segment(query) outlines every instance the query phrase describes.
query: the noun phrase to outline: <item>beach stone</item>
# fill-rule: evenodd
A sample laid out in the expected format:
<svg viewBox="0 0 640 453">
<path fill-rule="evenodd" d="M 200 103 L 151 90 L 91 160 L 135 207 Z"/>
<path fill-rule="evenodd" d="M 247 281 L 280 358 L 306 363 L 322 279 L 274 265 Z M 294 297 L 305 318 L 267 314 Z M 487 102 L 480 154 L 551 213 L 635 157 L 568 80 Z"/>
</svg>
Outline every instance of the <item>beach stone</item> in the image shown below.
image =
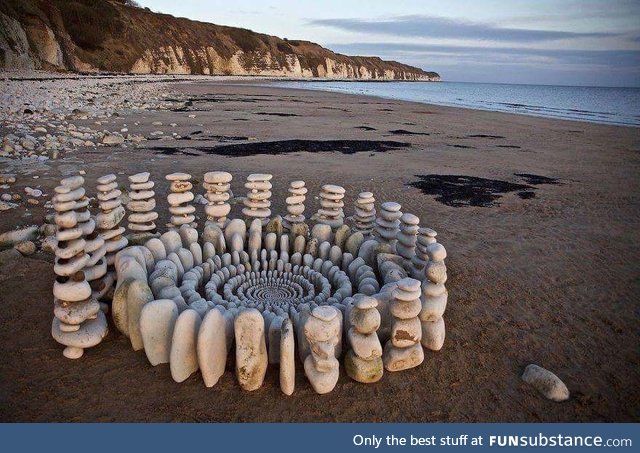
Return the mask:
<svg viewBox="0 0 640 453">
<path fill-rule="evenodd" d="M 197 352 L 199 367 L 206 387 L 213 387 L 224 373 L 226 365 L 227 357 L 226 323 L 222 312 L 214 309 L 207 312 L 200 327 L 197 342 Z"/>
<path fill-rule="evenodd" d="M 367 334 L 363 334 L 357 331 L 355 327 L 352 327 L 348 332 L 348 338 L 351 348 L 358 357 L 368 361 L 382 356 L 382 347 L 377 335 L 375 332 Z"/>
<path fill-rule="evenodd" d="M 554 373 L 546 369 L 534 364 L 530 364 L 526 367 L 522 377 L 523 381 L 531 385 L 546 398 L 556 402 L 560 402 L 568 400 L 570 396 L 569 390 L 562 380 Z"/>
<path fill-rule="evenodd" d="M 421 343 L 423 347 L 435 351 L 439 351 L 443 346 L 445 339 L 446 332 L 444 319 L 441 317 L 434 321 L 421 321 Z"/>
<path fill-rule="evenodd" d="M 174 327 L 179 313 L 175 302 L 169 299 L 161 299 L 149 302 L 143 306 L 140 315 L 140 331 L 146 356 L 153 367 L 163 363 L 168 363 L 170 359 L 170 353 Z"/>
<path fill-rule="evenodd" d="M 189 309 L 185 309 L 178 317 L 174 327 L 170 352 L 170 369 L 172 378 L 179 383 L 185 380 L 192 374 L 198 370 L 197 345 L 197 337 L 201 322 L 201 318 L 195 310 Z"/>
<path fill-rule="evenodd" d="M 291 319 L 285 318 L 281 326 L 280 349 L 280 372 L 279 374 L 281 391 L 286 395 L 290 395 L 293 394 L 295 387 L 295 342 L 293 326 Z"/>
<path fill-rule="evenodd" d="M 336 231 L 334 237 L 334 244 L 338 246 L 340 249 L 344 248 L 345 244 L 347 240 L 351 235 L 351 228 L 347 225 L 341 225 Z"/>
<path fill-rule="evenodd" d="M 106 319 L 103 312 L 98 311 L 95 318 L 83 322 L 78 330 L 71 332 L 64 332 L 61 328 L 61 321 L 54 317 L 52 325 L 52 336 L 57 342 L 69 347 L 85 349 L 92 347 L 100 343 L 107 334 L 108 330 Z"/>
<path fill-rule="evenodd" d="M 279 363 L 280 357 L 280 341 L 282 324 L 285 319 L 281 316 L 275 316 L 271 321 L 268 326 L 267 330 L 268 346 L 268 359 L 270 364 L 275 364 Z"/>
<path fill-rule="evenodd" d="M 349 350 L 345 356 L 344 363 L 347 375 L 354 380 L 361 383 L 374 383 L 379 381 L 383 376 L 384 369 L 383 360 L 379 358 L 372 360 L 363 360 L 355 354 L 353 350 Z"/>
<path fill-rule="evenodd" d="M 350 311 L 350 323 L 355 326 L 358 331 L 363 334 L 369 334 L 377 331 L 381 324 L 381 315 L 375 307 L 365 309 L 361 309 L 356 306 Z M 376 305 L 377 307 L 377 300 Z"/>
<path fill-rule="evenodd" d="M 325 394 L 331 392 L 337 383 L 339 376 L 339 362 L 334 358 L 330 359 L 331 363 L 327 370 L 320 371 L 316 369 L 312 355 L 308 355 L 304 361 L 304 367 L 305 373 L 313 388 L 318 394 Z"/>
<path fill-rule="evenodd" d="M 331 241 L 332 234 L 332 230 L 330 225 L 319 223 L 314 225 L 311 231 L 311 237 L 317 239 L 318 243 L 322 243 L 326 241 Z"/>
<path fill-rule="evenodd" d="M 364 236 L 362 232 L 358 231 L 350 235 L 345 242 L 344 248 L 347 252 L 352 254 L 352 255 L 357 258 L 360 247 L 365 240 Z"/>
<path fill-rule="evenodd" d="M 140 329 L 140 323 L 141 311 L 146 304 L 152 301 L 154 297 L 150 288 L 145 281 L 136 281 L 129 289 L 127 296 L 127 312 L 128 332 L 132 347 L 135 352 L 144 348 L 143 338 Z"/>
<path fill-rule="evenodd" d="M 391 341 L 394 347 L 403 348 L 412 346 L 417 343 L 420 343 L 422 336 L 422 329 L 420 321 L 417 317 L 415 317 L 408 319 L 396 319 L 392 325 L 391 334 Z"/>
<path fill-rule="evenodd" d="M 38 234 L 38 226 L 31 226 L 29 227 L 23 228 L 6 232 L 0 234 L 0 247 L 8 247 L 13 246 L 18 243 L 26 241 L 32 241 L 36 239 Z"/>
<path fill-rule="evenodd" d="M 36 245 L 31 241 L 22 241 L 17 243 L 14 247 L 17 250 L 24 256 L 28 256 L 33 255 L 36 251 Z"/>
<path fill-rule="evenodd" d="M 133 279 L 128 279 L 124 281 L 119 281 L 113 296 L 111 310 L 112 314 L 112 318 L 116 327 L 122 334 L 128 338 L 129 336 L 128 308 L 127 306 L 128 294 L 131 289 L 136 286 L 140 286 L 147 282 Z"/>
<path fill-rule="evenodd" d="M 424 352 L 420 343 L 416 343 L 415 345 L 405 348 L 399 348 L 392 346 L 391 342 L 387 342 L 383 351 L 383 361 L 385 369 L 391 372 L 401 371 L 419 366 L 424 361 Z"/>
<path fill-rule="evenodd" d="M 70 303 L 57 299 L 54 302 L 54 316 L 65 324 L 68 325 L 78 325 L 87 320 L 95 317 L 100 308 L 99 304 L 96 300 L 88 299 L 77 302 Z M 72 331 L 78 330 L 77 328 Z"/>
<path fill-rule="evenodd" d="M 264 228 L 264 233 L 268 234 L 271 233 L 275 233 L 278 238 L 284 233 L 284 227 L 282 222 L 282 218 L 280 216 L 276 216 L 271 219 L 267 223 Z"/>
<path fill-rule="evenodd" d="M 266 348 L 264 319 L 259 311 L 253 308 L 241 311 L 235 319 L 234 325 L 236 348 L 236 374 L 240 385 L 244 390 L 251 391 L 255 390 L 262 386 L 268 363 L 268 357 Z"/>
</svg>

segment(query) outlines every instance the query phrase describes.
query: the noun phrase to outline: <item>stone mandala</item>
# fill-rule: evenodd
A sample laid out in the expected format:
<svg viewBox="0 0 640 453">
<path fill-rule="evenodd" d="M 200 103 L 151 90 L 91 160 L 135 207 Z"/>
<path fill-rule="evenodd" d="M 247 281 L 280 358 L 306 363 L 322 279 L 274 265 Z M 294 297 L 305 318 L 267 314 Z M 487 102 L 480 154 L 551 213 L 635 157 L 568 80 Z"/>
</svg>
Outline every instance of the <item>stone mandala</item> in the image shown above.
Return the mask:
<svg viewBox="0 0 640 453">
<path fill-rule="evenodd" d="M 327 393 L 336 385 L 341 369 L 359 383 L 379 382 L 384 373 L 414 368 L 424 361 L 424 349 L 441 350 L 445 336 L 444 312 L 447 304 L 445 249 L 436 239 L 436 231 L 421 225 L 418 216 L 402 212 L 399 202 L 383 202 L 376 211 L 374 193 L 364 191 L 357 196 L 351 217 L 344 217 L 345 188 L 335 185 L 322 186 L 319 209 L 307 222 L 304 212 L 307 189 L 303 181 L 293 181 L 288 188 L 286 215 L 271 216 L 271 174 L 252 174 L 247 179 L 241 218 L 229 218 L 232 174 L 212 171 L 204 175 L 202 203 L 206 221 L 199 231 L 191 175 L 184 173 L 167 174 L 170 222 L 165 233 L 158 232 L 154 185 L 147 172 L 129 176 L 130 190 L 125 210 L 115 174 L 98 178 L 97 197 L 99 212 L 92 216 L 81 175 L 62 180 L 53 199 L 57 229 L 52 337 L 65 346 L 64 356 L 77 360 L 85 350 L 101 342 L 108 332 L 106 313 L 110 313 L 117 331 L 129 338 L 134 351 L 143 350 L 152 366 L 168 362 L 172 379 L 180 383 L 198 371 L 207 387 L 213 387 L 227 370 L 227 363 L 235 363 L 235 375 L 242 389 L 252 391 L 262 386 L 268 365 L 280 367 L 280 387 L 287 396 L 294 392 L 296 372 L 303 372 L 316 392 Z M 119 225 L 128 212 L 128 230 Z"/>
</svg>

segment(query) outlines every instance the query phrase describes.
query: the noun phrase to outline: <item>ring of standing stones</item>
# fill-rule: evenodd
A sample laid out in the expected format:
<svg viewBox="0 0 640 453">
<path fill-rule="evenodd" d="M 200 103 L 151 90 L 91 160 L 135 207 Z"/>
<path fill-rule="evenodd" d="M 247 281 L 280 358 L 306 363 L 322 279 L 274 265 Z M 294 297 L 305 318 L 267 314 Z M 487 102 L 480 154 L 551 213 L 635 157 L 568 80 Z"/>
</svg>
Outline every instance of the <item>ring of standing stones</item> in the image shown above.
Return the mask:
<svg viewBox="0 0 640 453">
<path fill-rule="evenodd" d="M 289 396 L 294 392 L 296 371 L 304 373 L 317 394 L 329 393 L 337 383 L 342 362 L 348 377 L 365 384 L 379 381 L 385 371 L 393 372 L 414 368 L 424 361 L 424 348 L 438 352 L 445 340 L 444 312 L 447 304 L 445 249 L 436 239 L 437 232 L 421 224 L 418 216 L 402 212 L 399 202 L 383 202 L 376 211 L 374 193 L 360 192 L 351 217 L 344 219 L 344 188 L 336 185 L 322 185 L 320 210 L 310 218 L 316 222 L 310 229 L 304 218 L 305 182 L 292 180 L 288 188 L 286 216 L 271 216 L 272 174 L 251 174 L 245 183 L 244 218 L 229 218 L 232 174 L 212 171 L 204 175 L 205 204 L 200 217 L 207 220 L 199 231 L 190 174 L 174 173 L 164 177 L 170 182 L 168 231 L 157 232 L 154 185 L 146 171 L 127 178 L 131 189 L 125 211 L 115 174 L 98 178 L 97 194 L 99 213 L 91 217 L 81 175 L 62 179 L 54 197 L 57 247 L 55 265 L 53 338 L 65 346 L 64 356 L 75 359 L 104 339 L 108 330 L 106 314 L 110 311 L 116 329 L 130 340 L 133 350 L 144 352 L 152 366 L 168 363 L 172 379 L 180 383 L 199 371 L 206 387 L 213 387 L 226 371 L 228 355 L 234 357 L 236 377 L 242 389 L 250 391 L 261 387 L 268 365 L 279 366 L 281 391 Z M 128 211 L 128 235 L 120 224 Z"/>
</svg>

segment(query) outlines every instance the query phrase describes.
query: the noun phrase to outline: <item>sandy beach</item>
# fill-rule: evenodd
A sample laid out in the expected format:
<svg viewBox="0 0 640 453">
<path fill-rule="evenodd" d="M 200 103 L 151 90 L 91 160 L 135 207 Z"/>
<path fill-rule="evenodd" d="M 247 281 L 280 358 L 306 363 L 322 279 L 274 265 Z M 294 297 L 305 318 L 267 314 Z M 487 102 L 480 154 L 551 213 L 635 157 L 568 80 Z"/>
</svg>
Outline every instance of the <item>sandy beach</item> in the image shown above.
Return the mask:
<svg viewBox="0 0 640 453">
<path fill-rule="evenodd" d="M 183 170 L 194 175 L 200 193 L 203 172 L 222 169 L 235 175 L 231 188 L 236 196 L 244 195 L 243 181 L 251 172 L 273 173 L 273 212 L 283 212 L 286 188 L 291 180 L 304 179 L 309 189 L 307 212 L 317 211 L 320 185 L 331 182 L 346 187 L 345 210 L 348 216 L 359 191 L 373 191 L 377 200 L 396 201 L 438 232 L 438 239 L 447 249 L 449 303 L 446 311 L 447 339 L 441 352 L 426 351 L 422 366 L 400 373 L 386 373 L 379 383 L 361 386 L 342 373 L 334 392 L 319 397 L 312 389 L 298 364 L 295 394 L 287 398 L 279 390 L 277 367 L 269 367 L 264 386 L 255 392 L 242 392 L 229 367 L 217 386 L 207 390 L 197 375 L 178 385 L 170 379 L 168 365 L 150 366 L 142 352 L 135 352 L 111 323 L 108 337 L 76 362 L 63 358 L 60 345 L 51 338 L 53 255 L 41 252 L 0 265 L 0 421 L 311 422 L 637 422 L 640 418 L 640 297 L 640 198 L 640 129 L 435 106 L 324 92 L 273 88 L 252 82 L 199 81 L 168 84 L 167 99 L 175 99 L 173 109 L 122 110 L 97 129 L 121 130 L 148 138 L 135 147 L 79 147 L 55 160 L 27 163 L 1 156 L 0 172 L 17 175 L 9 191 L 23 194 L 26 186 L 41 188 L 50 197 L 59 179 L 84 169 L 88 188 L 95 188 L 97 177 L 114 172 L 125 187 L 127 175 L 150 170 L 155 181 L 161 226 L 168 220 L 166 173 Z M 519 379 L 530 362 L 550 369 L 566 382 L 572 397 L 564 403 L 549 402 Z M 28 225 L 41 225 L 48 211 L 43 202 L 0 212 L 0 232 Z M 241 203 L 234 203 L 231 216 L 240 216 Z M 74 121 L 77 126 L 92 126 L 92 119 Z M 175 132 L 181 139 L 160 139 Z"/>
</svg>

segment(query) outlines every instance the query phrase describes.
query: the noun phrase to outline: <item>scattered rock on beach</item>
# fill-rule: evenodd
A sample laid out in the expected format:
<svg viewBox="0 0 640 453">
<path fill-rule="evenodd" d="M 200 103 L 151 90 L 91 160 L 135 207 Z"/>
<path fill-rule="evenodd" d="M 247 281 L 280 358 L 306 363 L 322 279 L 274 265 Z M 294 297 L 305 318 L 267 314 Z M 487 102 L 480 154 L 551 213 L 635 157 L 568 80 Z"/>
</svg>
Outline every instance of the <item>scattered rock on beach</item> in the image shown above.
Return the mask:
<svg viewBox="0 0 640 453">
<path fill-rule="evenodd" d="M 522 376 L 523 381 L 531 385 L 548 399 L 553 401 L 560 402 L 567 400 L 570 395 L 569 390 L 559 377 L 550 371 L 534 364 L 530 364 L 526 368 Z"/>
<path fill-rule="evenodd" d="M 20 242 L 33 240 L 37 235 L 38 229 L 37 225 L 24 228 L 10 231 L 0 234 L 0 247 L 7 246 L 12 246 Z"/>
<path fill-rule="evenodd" d="M 31 241 L 23 241 L 18 243 L 13 247 L 17 250 L 24 256 L 26 256 L 33 255 L 36 251 L 36 245 Z"/>
</svg>

